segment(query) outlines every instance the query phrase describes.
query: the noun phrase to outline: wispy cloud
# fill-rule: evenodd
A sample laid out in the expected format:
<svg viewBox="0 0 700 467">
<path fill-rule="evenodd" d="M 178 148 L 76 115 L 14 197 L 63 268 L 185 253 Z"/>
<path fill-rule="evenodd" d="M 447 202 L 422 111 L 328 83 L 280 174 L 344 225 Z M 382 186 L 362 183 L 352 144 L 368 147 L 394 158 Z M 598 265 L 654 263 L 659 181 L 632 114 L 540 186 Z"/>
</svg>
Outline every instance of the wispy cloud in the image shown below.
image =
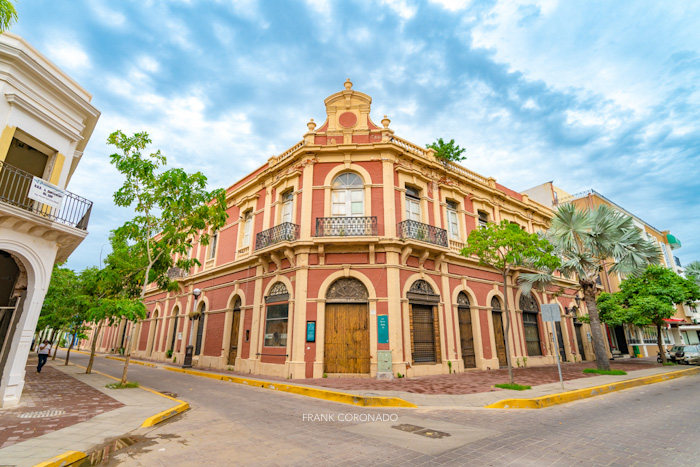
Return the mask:
<svg viewBox="0 0 700 467">
<path fill-rule="evenodd" d="M 225 186 L 302 138 L 308 119 L 324 120 L 323 98 L 341 89 L 346 78 L 373 98 L 372 116 L 377 122 L 386 113 L 392 120 L 391 127 L 401 136 L 422 145 L 439 137 L 453 138 L 468 151 L 467 166 L 518 191 L 551 180 L 572 192 L 593 187 L 655 226 L 670 230 L 685 242 L 677 253 L 684 262 L 700 258 L 700 243 L 695 239 L 700 223 L 700 45 L 700 30 L 696 24 L 700 5 L 626 2 L 584 4 L 544 0 L 470 1 L 382 0 L 378 2 L 241 2 L 133 1 L 112 4 L 76 0 L 77 5 L 69 11 L 55 2 L 20 2 L 20 22 L 15 29 L 88 88 L 103 115 L 69 189 L 95 198 L 96 205 L 88 238 L 70 260 L 73 268 L 95 263 L 108 231 L 126 219 L 127 212 L 113 209 L 110 199 L 118 180 L 108 163 L 107 135 L 113 130 L 148 131 L 172 164 L 206 173 L 214 186 Z M 96 173 L 102 182 L 95 187 Z"/>
</svg>

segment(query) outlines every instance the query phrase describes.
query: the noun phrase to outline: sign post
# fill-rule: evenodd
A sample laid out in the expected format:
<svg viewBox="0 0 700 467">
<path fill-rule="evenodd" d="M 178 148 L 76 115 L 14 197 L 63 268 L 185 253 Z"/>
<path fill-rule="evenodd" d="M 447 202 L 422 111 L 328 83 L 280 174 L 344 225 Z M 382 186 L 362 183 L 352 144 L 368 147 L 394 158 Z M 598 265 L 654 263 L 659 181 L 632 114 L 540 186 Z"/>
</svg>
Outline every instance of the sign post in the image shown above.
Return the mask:
<svg viewBox="0 0 700 467">
<path fill-rule="evenodd" d="M 543 321 L 548 321 L 552 323 L 552 338 L 555 348 L 555 352 L 558 369 L 559 377 L 562 389 L 564 389 L 564 387 L 560 363 L 558 343 L 556 333 L 555 322 L 560 322 L 561 318 L 560 309 L 558 304 L 543 304 L 541 307 Z"/>
</svg>

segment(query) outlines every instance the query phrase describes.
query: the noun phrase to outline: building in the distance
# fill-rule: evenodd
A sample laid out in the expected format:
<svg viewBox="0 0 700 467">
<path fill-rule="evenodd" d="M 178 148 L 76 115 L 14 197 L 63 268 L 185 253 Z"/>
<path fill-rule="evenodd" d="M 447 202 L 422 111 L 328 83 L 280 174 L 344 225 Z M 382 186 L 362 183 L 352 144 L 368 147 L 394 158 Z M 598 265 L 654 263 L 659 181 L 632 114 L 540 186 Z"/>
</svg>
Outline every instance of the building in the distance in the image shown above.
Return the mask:
<svg viewBox="0 0 700 467">
<path fill-rule="evenodd" d="M 681 247 L 680 241 L 667 230 L 661 231 L 596 191 L 592 189 L 572 195 L 559 188 L 550 181 L 522 192 L 535 200 L 554 209 L 558 206 L 567 203 L 571 203 L 582 209 L 593 209 L 600 205 L 606 205 L 632 218 L 635 225 L 647 239 L 656 243 L 661 253 L 660 264 L 679 274 L 683 272 L 679 262 L 674 261 L 673 250 Z M 635 355 L 640 356 L 655 356 L 658 351 L 656 326 L 640 327 L 629 324 L 624 325 L 612 327 L 605 325 L 606 332 L 613 356 Z M 667 329 L 662 331 L 664 341 L 667 346 L 684 343 L 680 327 L 691 323 L 692 310 L 685 305 L 678 305 L 676 315 L 667 321 Z M 618 274 L 609 272 L 605 266 L 605 271 L 598 280 L 605 292 L 617 292 L 623 278 Z M 611 259 L 608 267 L 614 264 Z"/>
<path fill-rule="evenodd" d="M 64 262 L 85 237 L 92 202 L 65 190 L 79 162 L 99 116 L 99 111 L 90 104 L 91 95 L 22 38 L 11 33 L 2 33 L 0 37 L 0 197 L 0 407 L 18 404 L 24 384 L 25 367 L 36 325 L 55 262 Z"/>
<path fill-rule="evenodd" d="M 508 287 L 512 331 L 505 336 L 504 292 L 500 275 L 459 254 L 470 231 L 488 223 L 509 220 L 529 232 L 545 229 L 552 214 L 551 209 L 455 163 L 437 161 L 434 150 L 422 148 L 396 135 L 385 116 L 377 126 L 370 117 L 370 96 L 354 90 L 349 80 L 343 90 L 325 99 L 326 119 L 319 127 L 311 120 L 303 139 L 227 189 L 229 220 L 208 246 L 197 246 L 192 253 L 203 264 L 179 279 L 182 291 L 173 294 L 151 289 L 146 300 L 150 316 L 137 325 L 134 356 L 181 363 L 187 344 L 193 343 L 195 366 L 231 369 L 247 373 L 296 378 L 318 378 L 326 374 L 353 374 L 371 376 L 442 374 L 472 368 L 500 368 L 506 364 L 505 339 L 509 339 L 514 365 L 540 365 L 554 363 L 552 334 L 557 334 L 564 360 L 593 359 L 586 326 L 575 319 L 577 304 L 572 282 L 560 281 L 567 289 L 558 296 L 551 292 L 522 296 L 516 287 Z M 98 350 L 116 352 L 128 344 L 129 329 L 123 324 L 108 328 L 98 340 Z M 538 313 L 542 303 L 559 303 L 562 320 L 553 330 Z M 196 303 L 192 292 L 202 290 Z M 508 278 L 514 285 L 518 271 Z"/>
</svg>

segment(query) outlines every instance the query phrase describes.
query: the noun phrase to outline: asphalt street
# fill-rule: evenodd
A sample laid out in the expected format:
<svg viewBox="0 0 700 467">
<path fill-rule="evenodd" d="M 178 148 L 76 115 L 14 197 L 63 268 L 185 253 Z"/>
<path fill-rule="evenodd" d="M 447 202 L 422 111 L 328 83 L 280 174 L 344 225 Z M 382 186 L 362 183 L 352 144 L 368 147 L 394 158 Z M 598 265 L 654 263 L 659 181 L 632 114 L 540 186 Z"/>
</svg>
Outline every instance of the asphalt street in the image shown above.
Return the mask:
<svg viewBox="0 0 700 467">
<path fill-rule="evenodd" d="M 388 465 L 411 464 L 544 466 L 549 465 L 630 465 L 700 466 L 700 403 L 700 374 L 541 410 L 507 410 L 450 408 L 428 409 L 367 409 L 131 364 L 128 379 L 156 390 L 175 394 L 190 403 L 191 411 L 149 430 L 146 441 L 114 453 L 109 466 L 293 465 Z M 95 370 L 121 377 L 122 362 L 96 357 Z M 71 360 L 85 366 L 88 356 L 72 353 Z"/>
</svg>

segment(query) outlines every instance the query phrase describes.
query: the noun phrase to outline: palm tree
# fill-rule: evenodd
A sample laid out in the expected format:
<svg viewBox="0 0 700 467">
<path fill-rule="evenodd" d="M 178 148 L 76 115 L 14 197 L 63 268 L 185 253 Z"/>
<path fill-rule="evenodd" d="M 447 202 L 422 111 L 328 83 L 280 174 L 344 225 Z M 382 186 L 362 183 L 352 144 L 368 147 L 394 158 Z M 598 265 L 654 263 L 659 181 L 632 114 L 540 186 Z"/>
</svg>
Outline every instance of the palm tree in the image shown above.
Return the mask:
<svg viewBox="0 0 700 467">
<path fill-rule="evenodd" d="M 694 261 L 690 263 L 685 267 L 685 273 L 686 277 L 695 281 L 700 286 L 700 261 Z"/>
<path fill-rule="evenodd" d="M 15 8 L 12 2 L 8 0 L 0 0 L 0 32 L 5 31 L 15 22 L 17 21 L 17 13 Z"/>
<path fill-rule="evenodd" d="M 597 287 L 596 282 L 602 272 L 615 272 L 625 275 L 635 275 L 641 273 L 648 264 L 657 264 L 660 260 L 660 253 L 657 247 L 652 241 L 645 239 L 631 218 L 605 205 L 601 205 L 594 209 L 580 210 L 570 203 L 559 207 L 552 221 L 551 227 L 543 235 L 555 248 L 556 253 L 561 257 L 562 263 L 558 270 L 566 278 L 576 277 L 583 292 L 589 315 L 593 343 L 598 369 L 610 370 L 604 335 L 602 331 L 596 303 Z M 521 274 L 520 278 L 522 290 L 527 293 L 532 287 L 541 288 L 552 283 L 554 279 L 552 271 L 542 271 L 538 273 Z M 606 271 L 606 263 L 613 263 Z"/>
</svg>

